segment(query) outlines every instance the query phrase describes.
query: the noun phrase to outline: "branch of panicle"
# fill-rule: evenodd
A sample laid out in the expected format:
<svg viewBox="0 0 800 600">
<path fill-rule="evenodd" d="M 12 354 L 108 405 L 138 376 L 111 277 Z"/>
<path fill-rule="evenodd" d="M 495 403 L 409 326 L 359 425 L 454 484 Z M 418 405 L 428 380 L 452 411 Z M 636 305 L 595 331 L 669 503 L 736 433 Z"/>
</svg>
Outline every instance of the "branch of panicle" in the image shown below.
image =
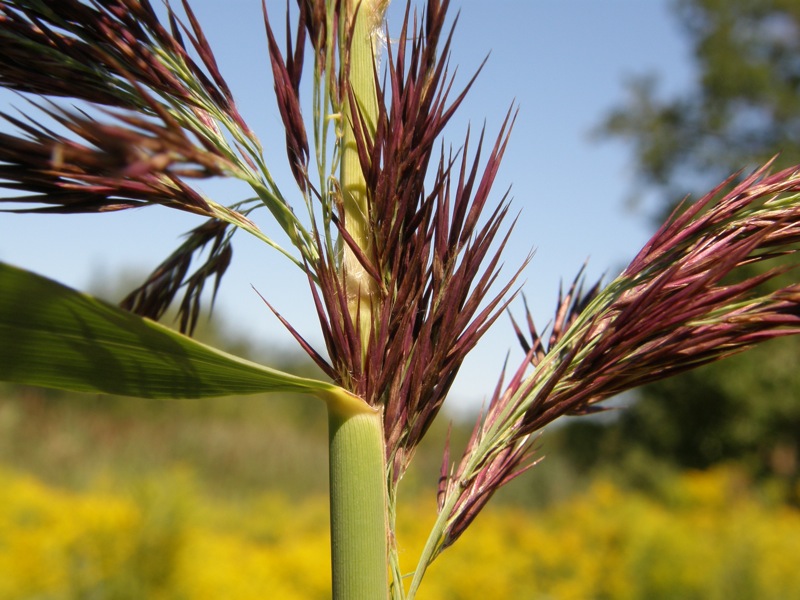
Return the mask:
<svg viewBox="0 0 800 600">
<path fill-rule="evenodd" d="M 122 308 L 158 321 L 172 304 L 176 296 L 185 288 L 178 312 L 179 325 L 182 332 L 192 334 L 196 326 L 201 310 L 201 297 L 206 281 L 213 277 L 214 281 L 212 300 L 216 295 L 222 277 L 229 266 L 232 256 L 232 249 L 230 239 L 232 234 L 227 223 L 216 219 L 210 219 L 205 223 L 186 234 L 186 241 L 153 271 L 146 281 L 126 296 L 120 304 Z M 189 270 L 192 262 L 210 243 L 211 247 L 204 263 L 189 276 Z"/>
<path fill-rule="evenodd" d="M 171 8 L 167 7 L 171 32 L 163 26 L 148 0 L 111 0 L 98 4 L 86 4 L 77 0 L 63 0 L 43 8 L 37 3 L 14 1 L 4 2 L 0 9 L 4 53 L 0 61 L 0 86 L 38 95 L 75 98 L 98 104 L 136 111 L 150 112 L 150 100 L 142 96 L 131 82 L 146 87 L 166 100 L 173 108 L 190 107 L 201 115 L 210 109 L 231 122 L 253 141 L 249 128 L 239 114 L 232 95 L 218 68 L 214 55 L 188 3 L 182 0 L 192 30 L 179 23 Z M 183 41 L 182 30 L 189 39 L 203 66 L 199 66 L 191 57 Z M 193 119 L 189 118 L 182 125 L 191 127 Z"/>
<path fill-rule="evenodd" d="M 296 42 L 293 44 L 288 12 L 286 26 L 286 60 L 282 55 L 269 21 L 265 0 L 261 1 L 268 41 L 270 61 L 274 80 L 274 88 L 282 121 L 285 129 L 287 155 L 292 172 L 299 187 L 305 194 L 308 183 L 308 172 L 309 146 L 300 102 L 299 91 L 303 65 L 303 57 L 306 40 L 304 23 L 307 23 L 308 3 L 299 2 L 300 12 L 298 19 Z"/>
<path fill-rule="evenodd" d="M 536 432 L 560 416 L 587 414 L 603 409 L 598 403 L 624 391 L 725 357 L 775 337 L 800 333 L 800 284 L 792 283 L 771 291 L 764 286 L 794 266 L 783 266 L 754 273 L 742 267 L 795 253 L 800 241 L 800 168 L 789 169 L 770 175 L 767 165 L 736 184 L 732 178 L 683 211 L 676 211 L 649 241 L 620 276 L 603 289 L 597 283 L 584 293 L 580 273 L 565 296 L 561 292 L 547 343 L 534 324 L 526 305 L 527 333 L 512 319 L 515 332 L 527 357 L 505 388 L 500 381 L 485 415 L 480 419 L 457 468 L 448 466 L 449 452 L 445 456 L 439 490 L 439 511 L 446 511 L 447 521 L 439 543 L 440 552 L 458 538 L 496 490 L 530 466 Z"/>
<path fill-rule="evenodd" d="M 23 120 L 4 114 L 3 118 L 17 128 L 17 134 L 1 133 L 0 184 L 19 193 L 0 201 L 33 206 L 12 209 L 18 212 L 102 212 L 158 204 L 199 214 L 246 230 L 302 266 L 302 262 L 262 233 L 246 216 L 255 206 L 239 211 L 248 201 L 225 207 L 205 198 L 187 180 L 229 175 L 247 181 L 306 260 L 317 258 L 309 236 L 277 189 L 262 158 L 260 144 L 241 117 L 208 42 L 188 2 L 182 0 L 188 26 L 167 6 L 168 27 L 163 26 L 149 1 L 114 0 L 98 3 L 65 0 L 45 6 L 37 2 L 11 1 L 0 4 L 0 39 L 5 50 L 0 58 L 0 86 L 45 98 L 54 96 L 72 98 L 90 103 L 113 121 L 104 124 L 84 113 L 33 105 L 70 134 L 60 135 L 31 118 Z M 184 328 L 192 329 L 199 308 L 198 301 L 206 276 L 215 278 L 215 290 L 230 258 L 228 242 L 209 258 L 210 262 L 181 284 L 188 291 L 179 310 Z M 135 293 L 147 293 L 148 300 L 130 303 L 151 315 L 165 311 L 164 300 L 174 297 L 175 281 L 162 272 L 175 259 L 174 255 L 166 260 Z M 299 40 L 300 53 L 290 57 L 293 85 L 298 86 L 303 43 Z M 203 228 L 189 233 L 193 240 Z"/>
<path fill-rule="evenodd" d="M 1 198 L 0 202 L 42 205 L 18 210 L 24 212 L 102 212 L 152 204 L 160 204 L 207 216 L 215 216 L 212 206 L 185 182 L 186 178 L 207 177 L 224 174 L 231 167 L 224 158 L 196 146 L 168 116 L 161 125 L 149 119 L 125 115 L 117 115 L 122 124 L 104 124 L 79 114 L 71 114 L 56 108 L 50 109 L 39 107 L 47 116 L 88 143 L 83 143 L 55 133 L 34 121 L 27 122 L 4 113 L 0 115 L 18 129 L 25 137 L 1 133 L 0 161 L 3 186 L 29 193 Z"/>
</svg>

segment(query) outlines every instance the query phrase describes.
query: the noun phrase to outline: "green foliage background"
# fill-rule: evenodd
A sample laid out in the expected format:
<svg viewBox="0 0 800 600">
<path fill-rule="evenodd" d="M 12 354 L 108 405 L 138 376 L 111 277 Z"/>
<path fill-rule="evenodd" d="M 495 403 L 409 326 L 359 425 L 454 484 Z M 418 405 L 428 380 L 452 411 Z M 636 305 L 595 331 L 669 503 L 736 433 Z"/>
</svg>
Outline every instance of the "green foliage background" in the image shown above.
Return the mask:
<svg viewBox="0 0 800 600">
<path fill-rule="evenodd" d="M 600 129 L 600 134 L 629 143 L 638 180 L 637 194 L 656 199 L 655 219 L 660 222 L 687 193 L 697 196 L 739 169 L 754 169 L 776 155 L 775 169 L 800 163 L 800 4 L 791 0 L 674 0 L 674 13 L 692 51 L 697 77 L 693 89 L 670 99 L 659 92 L 657 75 L 648 74 L 629 81 L 627 98 L 607 116 Z M 665 468 L 704 468 L 727 461 L 743 461 L 752 475 L 783 478 L 789 501 L 800 503 L 796 490 L 800 475 L 800 372 L 798 363 L 800 340 L 793 338 L 770 342 L 742 355 L 637 390 L 640 401 L 624 412 L 613 427 L 579 423 L 573 437 L 581 439 L 572 457 L 580 464 L 626 463 L 645 480 L 655 461 Z"/>
</svg>

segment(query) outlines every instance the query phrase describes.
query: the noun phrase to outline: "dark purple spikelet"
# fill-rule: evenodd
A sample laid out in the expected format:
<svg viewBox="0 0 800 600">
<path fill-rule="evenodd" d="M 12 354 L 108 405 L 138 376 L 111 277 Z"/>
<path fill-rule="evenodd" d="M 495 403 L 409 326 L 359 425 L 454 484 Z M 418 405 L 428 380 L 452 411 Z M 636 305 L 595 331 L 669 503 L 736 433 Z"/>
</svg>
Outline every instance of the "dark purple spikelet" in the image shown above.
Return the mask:
<svg viewBox="0 0 800 600">
<path fill-rule="evenodd" d="M 540 459 L 534 459 L 534 445 L 536 436 L 520 435 L 516 427 L 509 427 L 503 433 L 503 443 L 496 443 L 485 451 L 484 442 L 502 422 L 513 395 L 522 386 L 528 365 L 522 364 L 505 386 L 502 375 L 491 398 L 488 410 L 478 418 L 461 460 L 457 466 L 450 465 L 449 447 L 443 457 L 437 497 L 439 512 L 446 510 L 451 518 L 443 532 L 436 554 L 440 553 L 455 542 L 465 531 L 499 488 L 534 466 Z M 527 357 L 534 358 L 534 352 L 530 351 Z"/>
<path fill-rule="evenodd" d="M 114 0 L 87 3 L 76 0 L 65 0 L 48 4 L 45 11 L 40 2 L 17 0 L 0 4 L 0 39 L 4 51 L 0 56 L 0 86 L 40 95 L 76 98 L 95 103 L 135 110 L 147 108 L 147 104 L 128 83 L 134 81 L 154 92 L 184 103 L 197 104 L 196 97 L 186 82 L 182 80 L 157 57 L 157 51 L 167 52 L 185 67 L 191 77 L 200 84 L 210 99 L 242 127 L 247 129 L 237 112 L 230 90 L 220 74 L 212 51 L 187 3 L 183 2 L 192 29 L 183 29 L 202 62 L 202 68 L 189 56 L 180 33 L 181 26 L 169 9 L 172 33 L 162 25 L 148 0 Z"/>
<path fill-rule="evenodd" d="M 274 82 L 274 88 L 285 132 L 287 154 L 292 172 L 301 191 L 305 192 L 308 178 L 307 170 L 309 155 L 308 141 L 300 101 L 300 92 L 299 88 L 302 74 L 304 49 L 306 41 L 305 33 L 306 13 L 309 9 L 305 2 L 300 2 L 299 24 L 297 28 L 297 39 L 293 46 L 288 10 L 286 28 L 286 60 L 282 56 L 267 15 L 266 1 L 262 0 L 262 6 L 268 40 L 269 53 Z"/>
<path fill-rule="evenodd" d="M 75 137 L 58 134 L 38 123 L 26 122 L 6 114 L 0 116 L 17 127 L 24 136 L 0 133 L 0 177 L 3 187 L 28 193 L 0 198 L 0 202 L 46 205 L 42 207 L 18 209 L 24 212 L 99 212 L 152 204 L 164 205 L 202 215 L 214 216 L 207 202 L 184 181 L 188 178 L 204 178 L 222 174 L 228 167 L 227 160 L 216 153 L 197 146 L 173 120 L 168 118 L 162 123 L 128 114 L 116 115 L 118 123 L 107 124 L 77 113 L 68 113 L 57 108 L 49 109 L 41 107 L 42 112 L 72 133 Z"/>
<path fill-rule="evenodd" d="M 326 0 L 296 0 L 301 14 L 299 18 L 301 27 L 305 29 L 310 43 L 315 52 L 315 68 L 320 72 L 324 70 L 327 57 L 326 51 L 329 34 L 335 40 L 337 36 L 338 20 L 334 20 L 333 31 L 329 32 L 327 26 L 327 15 Z M 336 0 L 333 13 L 336 17 L 341 13 L 341 0 Z M 295 55 L 295 64 L 301 63 Z M 301 33 L 298 32 L 298 40 Z"/>
<path fill-rule="evenodd" d="M 232 256 L 230 240 L 232 233 L 228 224 L 217 219 L 210 220 L 186 234 L 186 241 L 169 257 L 156 268 L 142 285 L 131 292 L 121 303 L 122 307 L 135 313 L 156 320 L 160 319 L 171 305 L 182 289 L 184 289 L 183 298 L 178 310 L 178 318 L 181 331 L 190 334 L 194 331 L 201 309 L 200 301 L 206 280 L 214 277 L 213 299 L 216 295 L 222 277 L 229 266 Z M 210 243 L 210 247 L 205 262 L 189 276 L 190 264 Z"/>
</svg>

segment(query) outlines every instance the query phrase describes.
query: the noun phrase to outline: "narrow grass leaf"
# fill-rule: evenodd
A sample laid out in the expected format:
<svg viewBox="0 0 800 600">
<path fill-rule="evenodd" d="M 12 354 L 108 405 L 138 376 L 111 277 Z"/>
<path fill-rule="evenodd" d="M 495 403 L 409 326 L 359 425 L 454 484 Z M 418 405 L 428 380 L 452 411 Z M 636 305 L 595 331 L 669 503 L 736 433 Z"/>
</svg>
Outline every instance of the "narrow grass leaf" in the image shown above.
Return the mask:
<svg viewBox="0 0 800 600">
<path fill-rule="evenodd" d="M 314 394 L 329 402 L 359 400 L 331 383 L 297 376 L 272 369 L 220 351 L 157 324 L 30 272 L 0 262 L 0 380 L 85 392 L 98 392 L 158 399 L 207 397 L 270 392 L 298 392 Z"/>
</svg>

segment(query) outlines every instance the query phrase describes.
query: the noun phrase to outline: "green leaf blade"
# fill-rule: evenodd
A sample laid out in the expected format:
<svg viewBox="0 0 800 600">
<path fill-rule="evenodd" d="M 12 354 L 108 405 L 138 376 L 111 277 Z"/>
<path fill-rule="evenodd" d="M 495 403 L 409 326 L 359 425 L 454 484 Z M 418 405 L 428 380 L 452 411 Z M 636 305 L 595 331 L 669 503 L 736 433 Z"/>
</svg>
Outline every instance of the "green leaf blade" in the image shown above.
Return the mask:
<svg viewBox="0 0 800 600">
<path fill-rule="evenodd" d="M 189 338 L 151 321 L 134 315 L 33 273 L 0 263 L 0 380 L 76 391 L 107 393 L 157 399 L 194 398 L 274 392 L 297 392 L 314 394 L 330 402 L 334 400 L 358 400 L 342 389 L 328 382 L 295 376 L 233 356 Z"/>
</svg>

